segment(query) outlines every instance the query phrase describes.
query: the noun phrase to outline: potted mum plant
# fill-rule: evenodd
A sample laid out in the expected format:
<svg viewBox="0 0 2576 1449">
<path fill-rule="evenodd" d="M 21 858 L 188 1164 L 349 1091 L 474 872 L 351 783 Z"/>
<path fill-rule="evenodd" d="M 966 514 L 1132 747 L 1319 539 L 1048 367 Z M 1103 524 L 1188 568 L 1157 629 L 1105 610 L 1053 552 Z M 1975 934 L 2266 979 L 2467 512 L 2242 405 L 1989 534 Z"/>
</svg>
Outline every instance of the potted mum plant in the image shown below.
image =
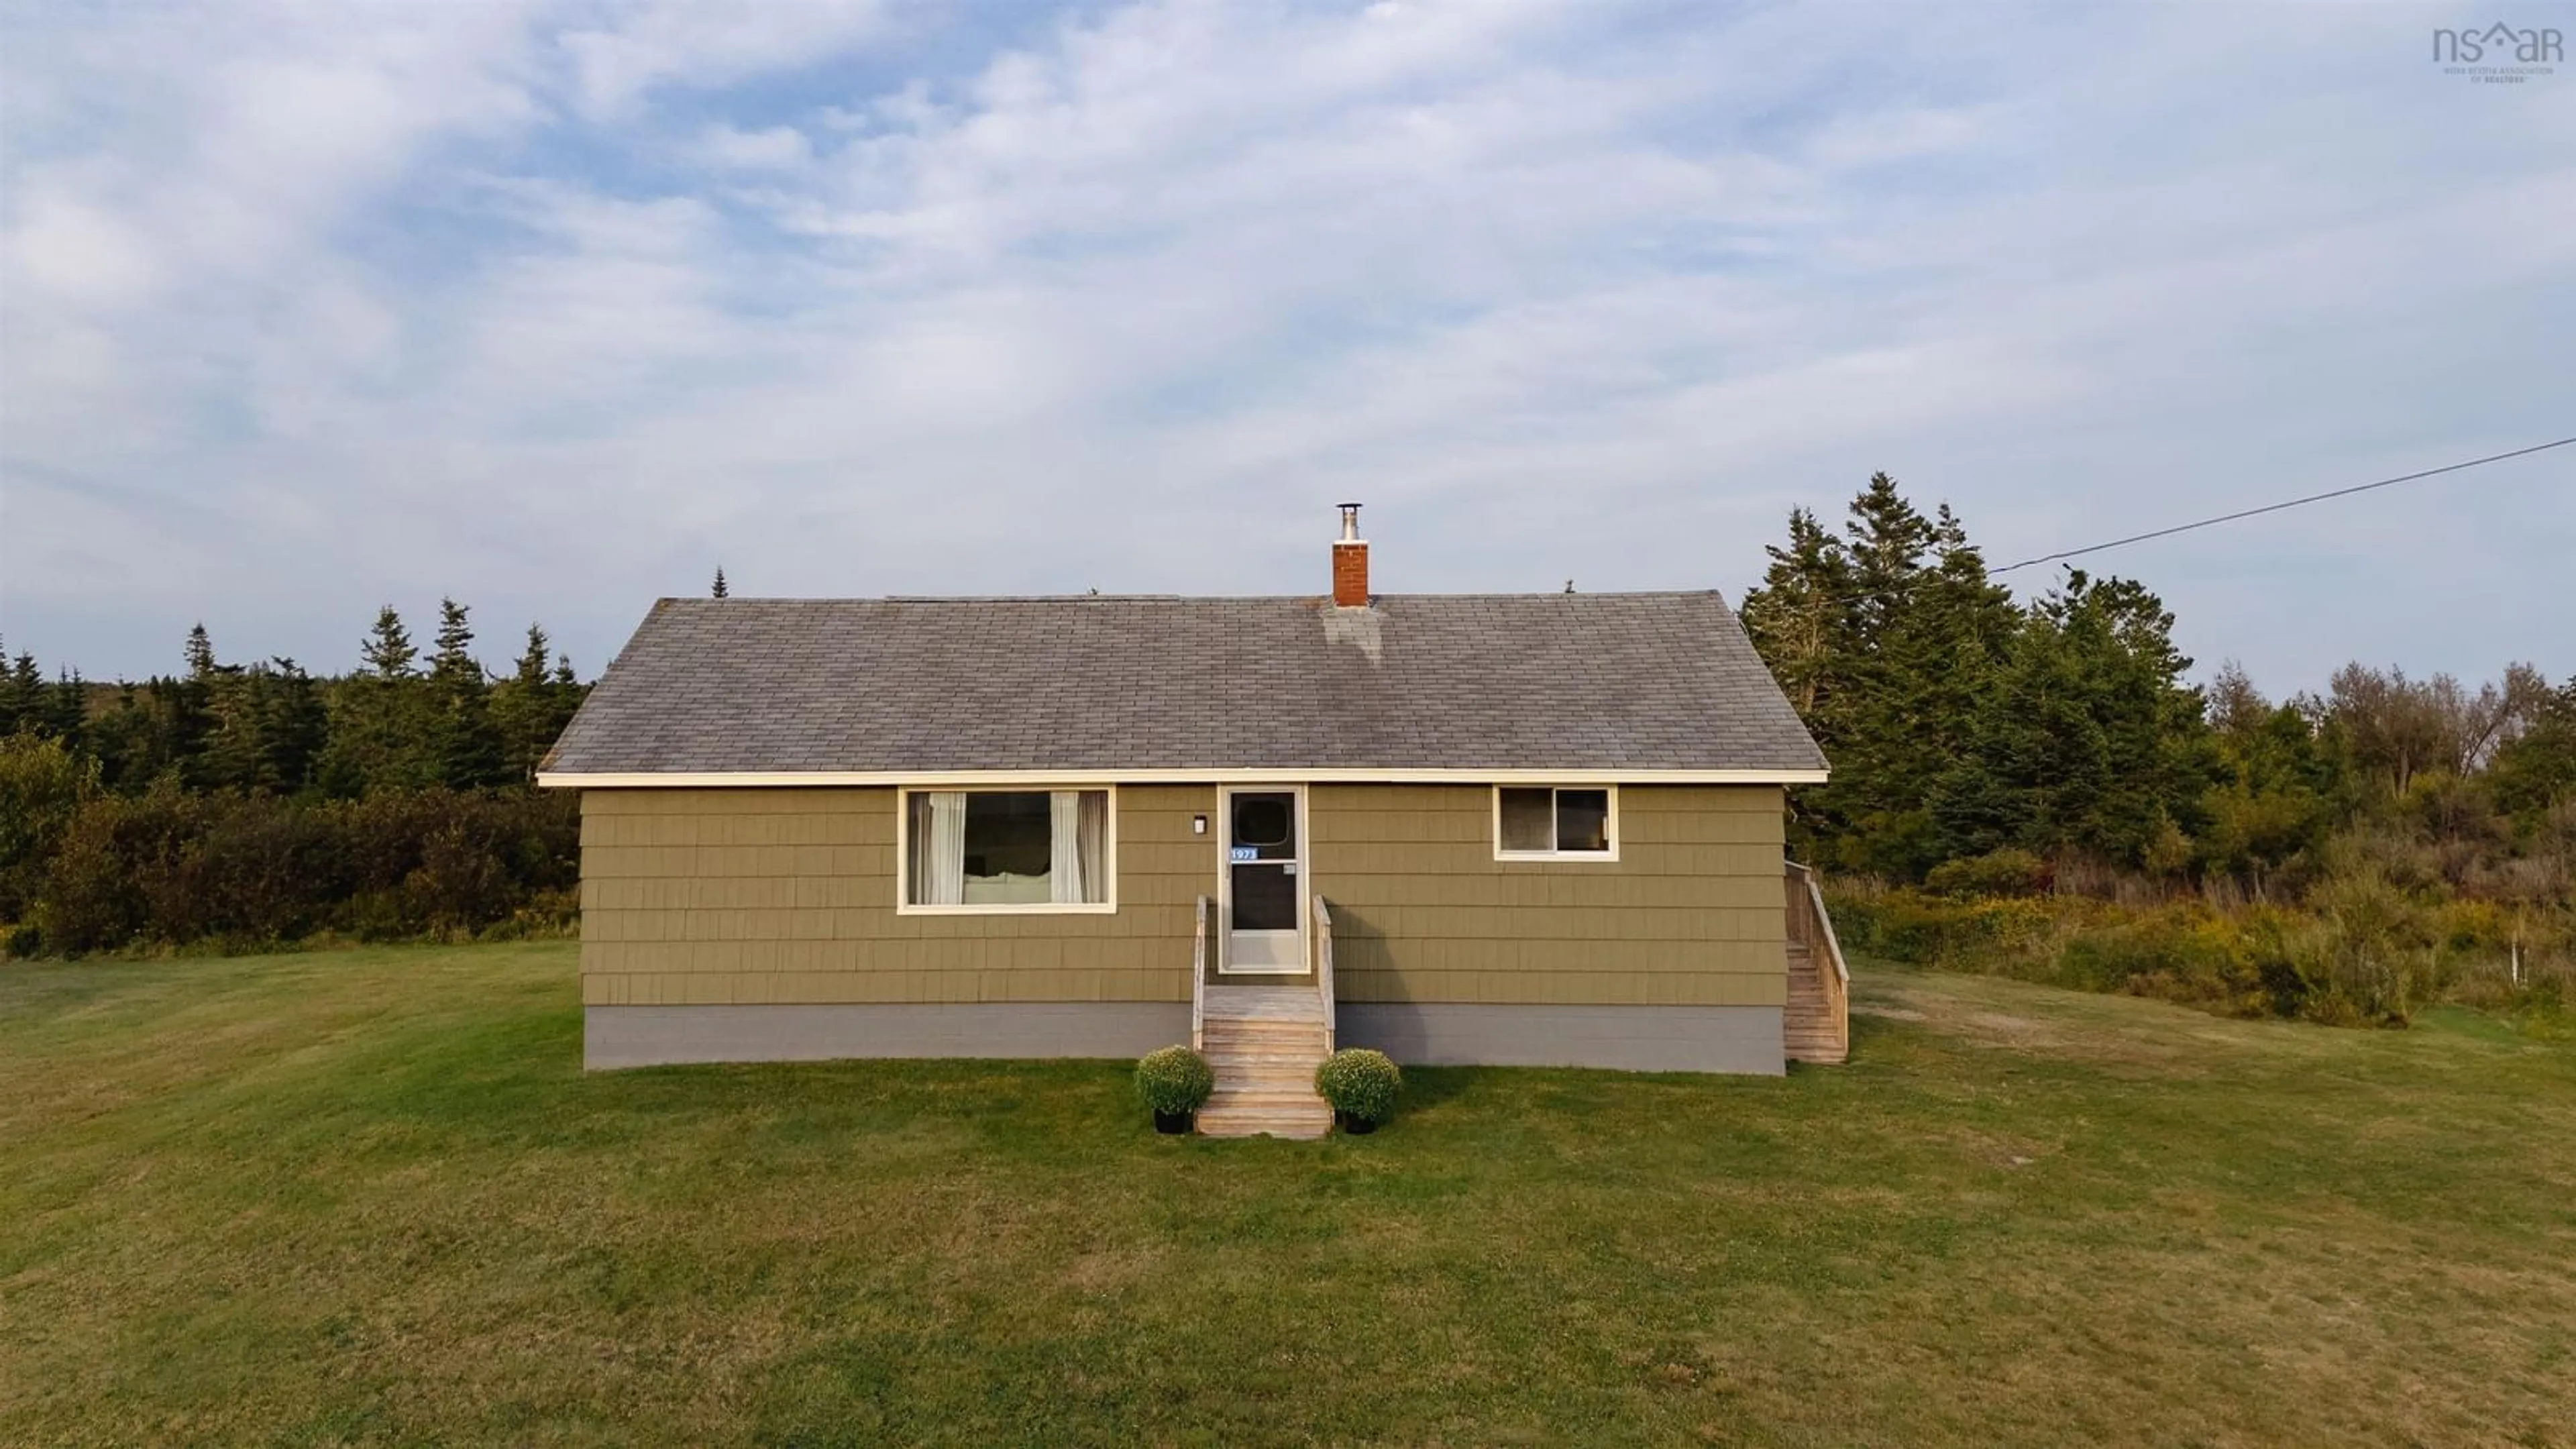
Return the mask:
<svg viewBox="0 0 2576 1449">
<path fill-rule="evenodd" d="M 1333 1108 L 1343 1129 L 1353 1134 L 1367 1134 L 1390 1116 L 1402 1082 L 1398 1067 L 1380 1051 L 1363 1048 L 1347 1048 L 1335 1052 L 1316 1070 L 1316 1091 Z"/>
<path fill-rule="evenodd" d="M 1177 1135 L 1191 1131 L 1195 1112 L 1207 1101 L 1214 1088 L 1213 1072 L 1204 1058 L 1187 1046 L 1173 1045 L 1147 1054 L 1138 1063 L 1135 1079 L 1138 1096 L 1152 1112 L 1158 1133 Z"/>
</svg>

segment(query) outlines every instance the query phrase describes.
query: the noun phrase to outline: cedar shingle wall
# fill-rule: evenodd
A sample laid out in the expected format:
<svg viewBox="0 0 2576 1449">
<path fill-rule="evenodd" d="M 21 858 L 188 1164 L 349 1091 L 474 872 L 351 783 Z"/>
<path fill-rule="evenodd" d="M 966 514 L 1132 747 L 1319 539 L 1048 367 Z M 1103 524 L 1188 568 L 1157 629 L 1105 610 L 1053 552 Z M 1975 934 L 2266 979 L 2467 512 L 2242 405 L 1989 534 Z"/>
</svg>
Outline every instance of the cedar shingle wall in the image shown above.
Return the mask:
<svg viewBox="0 0 2576 1449">
<path fill-rule="evenodd" d="M 1214 812 L 1212 787 L 1134 786 L 1117 791 L 1117 913 L 974 916 L 899 915 L 896 911 L 894 789 L 587 790 L 583 805 L 583 988 L 589 1005 L 887 1002 L 1187 1001 L 1194 899 L 1213 885 L 1212 845 L 1189 832 L 1191 815 Z"/>
<path fill-rule="evenodd" d="M 1220 838 L 1190 834 L 1192 814 L 1217 815 L 1213 786 L 1123 786 L 1117 804 L 1118 908 L 1114 915 L 919 916 L 896 913 L 893 789 L 593 790 L 583 796 L 583 988 L 587 1005 L 896 1002 L 1186 1001 L 1195 897 L 1215 890 Z M 1620 791 L 1621 859 L 1614 863 L 1495 862 L 1487 787 L 1317 785 L 1310 791 L 1311 882 L 1334 906 L 1338 994 L 1347 1000 L 1483 1003 L 1778 1005 L 1785 999 L 1781 794 L 1777 787 L 1627 787 Z"/>
<path fill-rule="evenodd" d="M 1318 785 L 1311 790 L 1313 874 L 1333 910 L 1338 996 L 1347 1001 L 1622 1005 L 1781 1005 L 1785 1000 L 1782 792 L 1772 786 L 1624 786 L 1619 793 L 1619 859 L 1615 862 L 1503 862 L 1493 859 L 1491 791 L 1486 787 Z"/>
</svg>

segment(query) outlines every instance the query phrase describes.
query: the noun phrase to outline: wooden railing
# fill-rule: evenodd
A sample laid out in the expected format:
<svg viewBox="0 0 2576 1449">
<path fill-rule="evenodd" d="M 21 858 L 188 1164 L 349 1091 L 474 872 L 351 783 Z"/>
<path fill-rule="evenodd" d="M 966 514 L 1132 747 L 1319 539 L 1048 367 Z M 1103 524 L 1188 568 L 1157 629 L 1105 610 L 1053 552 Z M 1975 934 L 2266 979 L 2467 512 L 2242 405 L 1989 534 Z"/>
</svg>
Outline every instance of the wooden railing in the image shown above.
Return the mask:
<svg viewBox="0 0 2576 1449">
<path fill-rule="evenodd" d="M 1191 1047 L 1193 1051 L 1204 1050 L 1204 1025 L 1211 902 L 1208 896 L 1200 895 L 1196 901 L 1192 978 Z"/>
<path fill-rule="evenodd" d="M 1320 993 L 1326 1052 L 1334 1050 L 1336 1014 L 1331 916 L 1324 897 L 1317 893 L 1313 898 L 1313 911 L 1315 927 L 1317 985 Z"/>
<path fill-rule="evenodd" d="M 1848 1041 L 1848 967 L 1823 900 L 1818 879 L 1812 869 L 1794 861 L 1786 861 L 1785 882 L 1788 937 L 1792 944 L 1805 947 L 1820 967 L 1817 974 L 1837 1036 Z"/>
</svg>

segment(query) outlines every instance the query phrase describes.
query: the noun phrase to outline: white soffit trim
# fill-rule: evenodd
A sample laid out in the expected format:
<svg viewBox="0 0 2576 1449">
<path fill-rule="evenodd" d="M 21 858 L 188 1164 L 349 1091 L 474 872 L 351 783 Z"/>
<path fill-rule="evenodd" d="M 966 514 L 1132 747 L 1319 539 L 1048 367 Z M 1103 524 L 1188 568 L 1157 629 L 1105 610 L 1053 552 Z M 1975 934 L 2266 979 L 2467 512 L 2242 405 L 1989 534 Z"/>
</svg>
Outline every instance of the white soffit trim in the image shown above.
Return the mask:
<svg viewBox="0 0 2576 1449">
<path fill-rule="evenodd" d="M 1681 784 L 1819 784 L 1828 780 L 1827 770 L 1737 769 L 1732 770 L 1602 769 L 1182 769 L 979 771 L 872 771 L 540 773 L 536 783 L 546 788 L 740 788 L 841 786 L 983 787 L 1025 785 L 1061 788 L 1085 785 L 1150 784 L 1446 783 L 1560 785 Z"/>
</svg>

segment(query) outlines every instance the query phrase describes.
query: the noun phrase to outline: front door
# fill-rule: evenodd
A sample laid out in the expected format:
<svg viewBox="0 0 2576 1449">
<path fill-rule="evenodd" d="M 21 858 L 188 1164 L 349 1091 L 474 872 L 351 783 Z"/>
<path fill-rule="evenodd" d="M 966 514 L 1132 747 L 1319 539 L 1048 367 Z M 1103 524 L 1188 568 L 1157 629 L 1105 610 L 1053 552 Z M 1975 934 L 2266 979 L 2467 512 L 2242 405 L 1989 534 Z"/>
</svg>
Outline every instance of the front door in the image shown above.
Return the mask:
<svg viewBox="0 0 2576 1449">
<path fill-rule="evenodd" d="M 1226 925 L 1221 970 L 1228 972 L 1302 973 L 1307 969 L 1304 945 L 1301 796 L 1295 789 L 1226 790 L 1224 804 L 1226 855 L 1221 897 Z"/>
</svg>

